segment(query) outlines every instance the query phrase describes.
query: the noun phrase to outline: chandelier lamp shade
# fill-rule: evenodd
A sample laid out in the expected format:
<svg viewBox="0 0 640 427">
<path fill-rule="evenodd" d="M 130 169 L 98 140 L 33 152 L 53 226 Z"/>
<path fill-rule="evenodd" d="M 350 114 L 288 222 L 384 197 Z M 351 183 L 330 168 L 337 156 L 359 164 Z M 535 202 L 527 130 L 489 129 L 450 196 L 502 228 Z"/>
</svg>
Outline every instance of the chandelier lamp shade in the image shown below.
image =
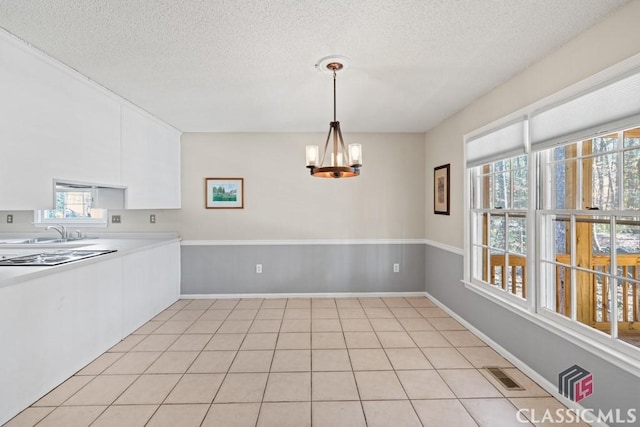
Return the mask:
<svg viewBox="0 0 640 427">
<path fill-rule="evenodd" d="M 362 165 L 362 148 L 360 144 L 353 144 L 345 145 L 340 125 L 336 118 L 336 78 L 339 71 L 348 68 L 348 59 L 340 56 L 330 56 L 320 60 L 316 66 L 319 70 L 331 72 L 333 76 L 333 119 L 330 123 L 329 131 L 322 152 L 317 145 L 306 145 L 306 167 L 310 170 L 310 174 L 315 177 L 326 178 L 344 178 L 358 176 Z"/>
</svg>

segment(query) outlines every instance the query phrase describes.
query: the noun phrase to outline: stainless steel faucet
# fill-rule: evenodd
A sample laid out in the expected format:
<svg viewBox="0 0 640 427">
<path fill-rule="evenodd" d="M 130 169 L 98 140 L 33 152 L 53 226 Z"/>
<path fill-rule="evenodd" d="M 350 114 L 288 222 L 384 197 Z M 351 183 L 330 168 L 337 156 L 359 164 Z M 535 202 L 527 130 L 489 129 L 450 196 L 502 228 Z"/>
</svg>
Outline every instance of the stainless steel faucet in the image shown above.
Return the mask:
<svg viewBox="0 0 640 427">
<path fill-rule="evenodd" d="M 57 224 L 55 225 L 47 226 L 46 229 L 47 230 L 53 229 L 59 232 L 61 236 L 61 239 L 67 239 L 67 232 L 66 228 L 62 225 L 61 224 Z"/>
</svg>

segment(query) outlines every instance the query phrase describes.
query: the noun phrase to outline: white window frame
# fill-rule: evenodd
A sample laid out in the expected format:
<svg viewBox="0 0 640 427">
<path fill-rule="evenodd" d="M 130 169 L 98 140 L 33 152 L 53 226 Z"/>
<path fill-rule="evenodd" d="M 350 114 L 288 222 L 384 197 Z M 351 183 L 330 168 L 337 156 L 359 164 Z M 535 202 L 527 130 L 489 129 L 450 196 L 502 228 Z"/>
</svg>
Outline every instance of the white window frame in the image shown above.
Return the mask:
<svg viewBox="0 0 640 427">
<path fill-rule="evenodd" d="M 108 225 L 108 210 L 102 203 L 109 203 L 103 202 L 97 207 L 103 211 L 103 218 L 76 217 L 60 218 L 45 218 L 45 212 L 56 209 L 35 210 L 33 225 L 38 228 L 44 228 L 54 224 L 59 224 L 67 226 L 83 228 L 106 228 Z M 125 192 L 124 191 L 126 187 L 109 185 L 95 184 L 55 178 L 52 183 L 52 188 L 53 196 L 52 205 L 56 207 L 57 199 L 57 193 L 63 192 L 88 191 L 92 193 L 92 199 L 97 203 L 95 199 L 102 200 L 103 198 L 99 198 L 97 192 L 103 189 L 110 191 L 112 190 Z M 122 195 L 124 199 L 124 192 Z"/>
<path fill-rule="evenodd" d="M 103 218 L 85 218 L 81 217 L 75 218 L 45 218 L 43 213 L 47 210 L 34 210 L 34 220 L 33 225 L 38 228 L 44 228 L 56 224 L 61 224 L 67 226 L 73 226 L 83 228 L 106 228 L 108 225 L 108 211 L 106 210 Z"/>
<path fill-rule="evenodd" d="M 545 111 L 567 100 L 574 99 L 591 91 L 598 90 L 610 83 L 614 83 L 640 70 L 640 53 L 595 75 L 546 98 L 536 102 L 464 136 L 465 148 L 470 141 L 484 137 L 494 129 L 499 129 L 520 117 L 526 117 L 525 124 L 529 171 L 529 206 L 527 218 L 528 236 L 527 257 L 529 261 L 527 268 L 528 290 L 526 304 L 522 304 L 519 298 L 472 279 L 473 255 L 471 241 L 472 233 L 477 233 L 471 207 L 471 194 L 473 187 L 471 169 L 478 164 L 465 167 L 464 192 L 464 245 L 463 282 L 466 288 L 490 300 L 504 308 L 525 318 L 533 323 L 554 333 L 582 348 L 617 365 L 640 378 L 640 349 L 622 341 L 614 339 L 587 326 L 566 318 L 552 310 L 543 307 L 540 293 L 542 286 L 536 279 L 540 271 L 542 225 L 538 210 L 542 211 L 541 191 L 540 186 L 543 182 L 541 151 L 553 145 L 568 141 L 577 134 L 556 138 L 551 145 L 544 141 L 536 147 L 536 151 L 529 152 L 532 142 L 529 128 L 531 119 L 537 112 Z M 592 136 L 606 135 L 621 129 L 640 126 L 640 115 L 622 119 L 588 130 L 589 135 L 585 136 L 585 131 L 580 132 L 580 139 L 585 140 Z M 467 165 L 466 150 L 463 164 Z M 628 211 L 624 211 L 624 216 L 631 216 Z M 622 192 L 618 200 L 622 203 Z M 622 191 L 622 180 L 619 187 Z"/>
<path fill-rule="evenodd" d="M 565 209 L 554 209 L 551 199 L 551 185 L 549 164 L 554 163 L 550 158 L 550 150 L 558 146 L 548 148 L 534 154 L 538 156 L 541 179 L 538 183 L 545 197 L 540 204 L 541 209 L 536 210 L 536 234 L 537 240 L 536 269 L 540 278 L 545 274 L 543 264 L 555 263 L 543 254 L 547 250 L 548 238 L 553 239 L 553 231 L 547 231 L 548 223 L 545 218 L 554 215 L 570 217 L 571 229 L 575 230 L 576 216 L 598 216 L 609 217 L 611 237 L 610 260 L 611 270 L 600 273 L 608 278 L 609 295 L 612 302 L 610 315 L 611 329 L 608 334 L 597 330 L 577 320 L 576 289 L 572 285 L 571 294 L 571 309 L 568 316 L 556 312 L 552 307 L 548 307 L 546 298 L 549 290 L 543 283 L 536 284 L 540 295 L 536 309 L 538 314 L 567 328 L 580 333 L 601 344 L 615 349 L 629 356 L 639 358 L 640 349 L 618 339 L 618 308 L 617 304 L 618 292 L 618 281 L 617 266 L 616 230 L 617 218 L 632 217 L 640 217 L 640 212 L 631 210 L 622 210 L 624 201 L 623 158 L 625 152 L 639 147 L 625 148 L 623 142 L 623 134 L 626 130 L 640 127 L 640 119 L 636 124 L 629 123 L 624 128 L 615 130 L 615 132 L 605 131 L 593 137 L 609 135 L 613 133 L 618 133 L 618 144 L 614 150 L 586 155 L 581 154 L 581 141 L 570 142 L 578 144 L 576 162 L 578 181 L 582 183 L 582 160 L 603 155 L 615 154 L 618 158 L 618 197 L 616 209 L 594 211 L 573 207 Z M 567 267 L 573 275 L 582 268 L 577 267 L 575 258 L 576 242 L 571 240 L 571 259 Z M 582 186 L 577 185 L 576 200 L 582 199 Z M 576 284 L 575 275 L 569 283 Z"/>
<path fill-rule="evenodd" d="M 548 236 L 542 216 L 550 214 L 568 216 L 585 215 L 619 217 L 627 217 L 640 216 L 638 211 L 605 210 L 595 211 L 568 209 L 562 210 L 537 209 L 537 207 L 549 206 L 549 201 L 542 202 L 541 195 L 549 199 L 548 183 L 544 150 L 528 154 L 529 178 L 537 177 L 529 182 L 529 208 L 527 212 L 527 276 L 528 284 L 526 300 L 473 277 L 472 272 L 475 267 L 474 263 L 483 262 L 473 257 L 472 233 L 477 234 L 477 221 L 474 217 L 475 212 L 491 211 L 491 209 L 471 209 L 471 202 L 474 176 L 472 167 L 466 169 L 465 192 L 465 257 L 463 282 L 468 289 L 490 300 L 511 311 L 526 317 L 535 323 L 562 336 L 572 342 L 609 360 L 616 359 L 622 367 L 640 377 L 640 349 L 621 340 L 612 338 L 617 336 L 617 322 L 611 322 L 612 330 L 609 335 L 577 321 L 575 315 L 567 317 L 546 306 L 544 299 L 548 289 L 542 282 L 538 283 L 535 277 L 542 277 L 543 273 L 543 253 Z M 617 301 L 616 273 L 608 272 L 611 301 Z M 614 302 L 610 319 L 617 319 L 617 304 Z M 611 265 L 616 265 L 615 253 L 611 252 Z M 615 234 L 615 220 L 612 219 L 611 233 Z M 621 153 L 626 150 L 619 146 L 617 152 Z M 618 202 L 622 203 L 623 198 L 621 193 Z M 572 304 L 575 308 L 575 297 Z M 575 246 L 575 240 L 570 243 Z"/>
<path fill-rule="evenodd" d="M 477 278 L 475 272 L 482 270 L 482 261 L 473 256 L 473 254 L 484 249 L 489 249 L 489 258 L 490 256 L 490 241 L 485 245 L 480 242 L 474 242 L 473 239 L 479 239 L 482 230 L 477 229 L 481 216 L 485 214 L 501 216 L 505 216 L 505 266 L 508 265 L 509 254 L 513 253 L 509 249 L 508 219 L 510 214 L 524 214 L 526 218 L 525 226 L 529 232 L 529 219 L 531 215 L 529 209 L 493 208 L 474 208 L 472 207 L 468 209 L 469 215 L 469 225 L 471 232 L 468 234 L 469 238 L 469 273 L 468 280 L 476 285 L 486 288 L 484 290 L 494 295 L 505 299 L 512 304 L 518 305 L 524 308 L 528 308 L 532 287 L 530 284 L 527 285 L 527 290 L 526 297 L 522 298 L 496 286 L 490 283 Z M 469 205 L 472 206 L 471 197 L 480 197 L 480 192 L 475 190 L 481 178 L 480 170 L 481 166 L 472 166 L 467 169 L 469 178 L 468 183 L 470 187 L 469 194 Z M 533 248 L 529 241 L 533 238 L 527 234 L 527 253 Z M 530 276 L 529 272 L 530 268 L 526 268 L 526 279 L 528 283 L 534 283 L 529 281 Z M 529 158 L 527 155 L 527 165 L 529 172 L 531 169 L 529 162 Z M 511 159 L 520 155 L 510 156 L 502 160 Z M 485 272 L 490 281 L 491 271 Z M 490 258 L 487 262 L 487 267 L 490 268 Z M 528 193 L 529 205 L 531 197 Z M 490 229 L 490 216 L 488 226 Z M 528 191 L 530 186 L 527 181 Z M 528 182 L 530 177 L 528 172 Z M 513 202 L 513 196 L 510 201 Z M 476 206 L 478 202 L 476 199 Z"/>
</svg>

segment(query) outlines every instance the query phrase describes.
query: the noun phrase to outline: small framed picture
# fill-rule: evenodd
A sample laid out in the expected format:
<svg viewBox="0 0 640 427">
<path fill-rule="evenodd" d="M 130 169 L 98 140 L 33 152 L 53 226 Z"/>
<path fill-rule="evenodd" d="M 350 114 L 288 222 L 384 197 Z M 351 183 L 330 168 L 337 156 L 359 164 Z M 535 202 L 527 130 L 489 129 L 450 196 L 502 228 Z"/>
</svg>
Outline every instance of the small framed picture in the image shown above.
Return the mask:
<svg viewBox="0 0 640 427">
<path fill-rule="evenodd" d="M 450 215 L 450 164 L 447 164 L 434 168 L 434 214 Z"/>
<path fill-rule="evenodd" d="M 242 209 L 244 206 L 244 182 L 243 178 L 205 178 L 205 207 L 208 209 Z"/>
</svg>

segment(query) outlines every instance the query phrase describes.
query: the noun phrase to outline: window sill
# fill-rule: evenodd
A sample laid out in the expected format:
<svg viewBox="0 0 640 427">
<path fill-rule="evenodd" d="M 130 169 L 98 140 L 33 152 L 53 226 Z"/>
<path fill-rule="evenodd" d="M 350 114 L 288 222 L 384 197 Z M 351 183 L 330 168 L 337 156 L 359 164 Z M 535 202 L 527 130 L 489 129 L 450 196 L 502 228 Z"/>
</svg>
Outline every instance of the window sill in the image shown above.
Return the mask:
<svg viewBox="0 0 640 427">
<path fill-rule="evenodd" d="M 51 218 L 44 218 L 44 210 L 34 210 L 34 218 L 33 225 L 37 228 L 44 228 L 53 225 L 59 224 L 65 226 L 65 228 L 106 228 L 108 225 L 108 218 L 106 210 L 104 213 L 104 217 L 100 218 L 83 217 Z"/>
<path fill-rule="evenodd" d="M 107 228 L 108 224 L 107 222 L 100 222 L 78 221 L 70 220 L 60 218 L 62 219 L 51 220 L 47 222 L 33 222 L 34 227 L 39 228 L 45 228 L 51 225 L 59 224 L 63 225 L 67 228 Z"/>
<path fill-rule="evenodd" d="M 466 288 L 476 293 L 501 305 L 502 307 L 515 312 L 528 312 L 527 301 L 503 291 L 495 289 L 493 287 L 464 280 L 462 281 Z"/>
</svg>

